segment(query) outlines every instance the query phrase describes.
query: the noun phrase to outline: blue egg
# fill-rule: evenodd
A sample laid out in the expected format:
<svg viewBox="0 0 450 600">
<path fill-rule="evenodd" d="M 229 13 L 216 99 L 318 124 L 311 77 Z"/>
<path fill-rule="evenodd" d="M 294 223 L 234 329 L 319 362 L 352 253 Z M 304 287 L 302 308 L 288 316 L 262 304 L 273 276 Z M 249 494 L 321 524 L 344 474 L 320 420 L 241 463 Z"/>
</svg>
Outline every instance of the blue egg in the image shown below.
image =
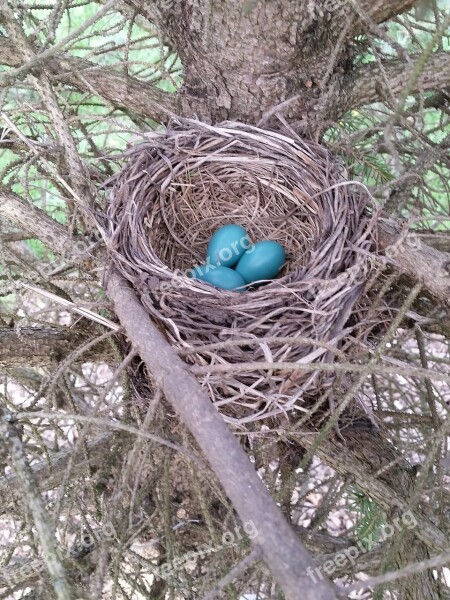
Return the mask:
<svg viewBox="0 0 450 600">
<path fill-rule="evenodd" d="M 243 255 L 236 267 L 236 272 L 240 274 L 247 283 L 275 278 L 285 262 L 286 258 L 284 247 L 275 241 L 266 240 L 257 243 L 250 247 Z"/>
<path fill-rule="evenodd" d="M 188 276 L 205 282 L 216 287 L 227 290 L 234 290 L 240 292 L 247 291 L 242 287 L 245 286 L 245 282 L 242 276 L 232 269 L 222 266 L 217 266 L 208 264 L 195 267 L 195 268 L 189 271 Z M 235 289 L 241 287 L 243 289 Z"/>
<path fill-rule="evenodd" d="M 250 240 L 246 231 L 242 226 L 230 224 L 220 227 L 212 236 L 207 249 L 207 259 L 214 265 L 220 265 L 226 267 L 232 267 L 236 265 L 245 252 L 251 245 Z"/>
</svg>

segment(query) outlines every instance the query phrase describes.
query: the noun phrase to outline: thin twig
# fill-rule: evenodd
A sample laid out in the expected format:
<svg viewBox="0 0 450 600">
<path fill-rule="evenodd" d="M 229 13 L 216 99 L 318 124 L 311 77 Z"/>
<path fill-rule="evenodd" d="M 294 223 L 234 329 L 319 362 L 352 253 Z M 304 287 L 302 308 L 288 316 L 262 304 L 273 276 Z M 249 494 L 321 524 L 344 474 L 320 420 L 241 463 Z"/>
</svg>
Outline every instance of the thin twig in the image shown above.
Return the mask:
<svg viewBox="0 0 450 600">
<path fill-rule="evenodd" d="M 254 547 L 252 551 L 230 570 L 230 572 L 218 582 L 212 590 L 204 596 L 203 600 L 214 600 L 218 594 L 230 584 L 254 562 L 259 561 L 262 557 L 262 550 L 258 547 Z"/>
<path fill-rule="evenodd" d="M 16 420 L 28 420 L 36 418 L 63 421 L 69 420 L 77 422 L 83 422 L 92 425 L 96 425 L 103 428 L 107 427 L 113 429 L 124 431 L 139 436 L 167 447 L 183 454 L 195 462 L 200 468 L 205 469 L 206 465 L 200 458 L 187 449 L 153 434 L 148 433 L 139 429 L 122 423 L 114 422 L 109 419 L 91 416 L 85 416 L 76 414 L 38 411 L 32 411 L 28 412 L 19 412 L 13 415 Z"/>
</svg>

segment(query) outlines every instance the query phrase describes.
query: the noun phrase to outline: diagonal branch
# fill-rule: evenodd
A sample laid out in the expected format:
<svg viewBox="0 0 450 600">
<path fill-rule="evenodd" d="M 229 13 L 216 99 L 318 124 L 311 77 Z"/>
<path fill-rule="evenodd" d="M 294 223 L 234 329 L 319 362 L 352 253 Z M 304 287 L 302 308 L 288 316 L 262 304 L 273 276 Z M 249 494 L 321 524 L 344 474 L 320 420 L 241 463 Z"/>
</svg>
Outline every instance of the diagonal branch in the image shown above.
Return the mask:
<svg viewBox="0 0 450 600">
<path fill-rule="evenodd" d="M 73 589 L 59 555 L 57 542 L 53 526 L 46 509 L 31 468 L 19 432 L 11 421 L 9 414 L 0 405 L 0 434 L 2 442 L 9 452 L 13 467 L 20 483 L 22 495 L 33 521 L 42 550 L 44 563 L 51 578 L 55 595 L 60 600 L 71 600 L 80 596 Z"/>
<path fill-rule="evenodd" d="M 378 229 L 378 238 L 380 249 L 384 249 L 388 255 L 392 257 L 394 266 L 397 270 L 414 281 L 422 283 L 425 289 L 445 305 L 450 305 L 450 253 L 437 250 L 423 243 L 418 236 L 401 234 L 401 229 L 396 221 L 381 218 Z"/>
<path fill-rule="evenodd" d="M 359 3 L 359 7 L 370 16 L 371 19 L 376 23 L 382 23 L 411 9 L 417 2 L 417 0 L 361 0 Z"/>
<path fill-rule="evenodd" d="M 135 346 L 169 401 L 180 414 L 183 421 L 191 431 L 217 475 L 243 522 L 254 522 L 258 535 L 254 542 L 262 549 L 263 557 L 288 598 L 292 600 L 332 600 L 336 597 L 332 586 L 326 580 L 315 586 L 305 575 L 302 579 L 303 586 L 299 591 L 299 574 L 314 566 L 312 559 L 287 523 L 238 442 L 182 360 L 165 340 L 153 324 L 145 310 L 126 281 L 111 273 L 107 290 L 114 303 L 118 317 L 124 325 L 128 336 Z M 63 249 L 68 241 L 68 236 L 65 230 L 60 241 L 56 241 L 54 235 L 46 235 L 46 241 L 57 248 L 63 241 Z M 34 217 L 21 224 L 24 228 L 36 232 L 40 230 L 36 219 L 40 209 L 34 209 L 38 212 Z M 11 195 L 10 209 L 14 207 L 14 202 L 22 209 L 22 200 Z"/>
<path fill-rule="evenodd" d="M 127 282 L 112 270 L 107 286 L 107 293 L 114 302 L 117 314 L 128 336 L 164 394 L 191 432 L 210 463 L 229 498 L 243 522 L 253 522 L 258 533 L 252 543 L 261 550 L 263 558 L 288 600 L 323 600 L 336 598 L 333 587 L 325 580 L 314 585 L 305 575 L 307 568 L 315 565 L 307 552 L 285 520 L 236 438 L 230 431 L 207 395 L 181 359 L 152 323 L 146 311 Z"/>
<path fill-rule="evenodd" d="M 114 106 L 126 109 L 144 118 L 150 118 L 159 122 L 164 122 L 179 110 L 177 96 L 160 90 L 154 86 L 145 82 L 118 72 L 113 67 L 100 66 L 85 60 L 64 55 L 50 56 L 44 64 L 51 80 L 73 86 L 81 91 L 95 94 L 103 98 Z M 0 40 L 0 63 L 14 68 L 22 68 L 22 61 L 18 55 L 13 41 L 3 36 Z"/>
<path fill-rule="evenodd" d="M 327 464 L 344 476 L 351 476 L 360 489 L 376 501 L 378 505 L 390 515 L 411 512 L 410 499 L 371 473 L 370 468 L 366 461 L 359 457 L 354 452 L 350 452 L 346 444 L 335 438 L 330 437 L 322 441 L 316 451 L 318 456 Z M 429 548 L 438 553 L 448 551 L 449 542 L 446 535 L 423 514 L 419 508 L 411 510 L 418 527 L 414 531 L 414 535 L 426 544 Z M 309 448 L 316 442 L 310 431 L 305 431 L 295 441 L 302 447 Z M 383 452 L 382 441 L 373 436 L 373 443 L 378 455 Z M 371 449 L 364 453 L 367 457 L 370 453 Z"/>
<path fill-rule="evenodd" d="M 48 367 L 65 358 L 77 349 L 93 339 L 92 330 L 78 326 L 76 327 L 30 327 L 20 328 L 0 327 L 0 366 L 17 368 L 26 366 L 33 367 Z M 101 361 L 109 363 L 117 363 L 117 358 L 110 343 L 104 342 L 89 348 L 82 355 L 78 356 L 76 362 Z"/>
<path fill-rule="evenodd" d="M 74 241 L 68 234 L 66 228 L 47 215 L 45 212 L 22 200 L 19 196 L 4 188 L 0 188 L 0 214 L 23 229 L 32 233 L 46 245 L 56 253 L 63 256 L 73 248 Z"/>
<path fill-rule="evenodd" d="M 344 79 L 342 88 L 345 92 L 346 97 L 342 99 L 342 104 L 346 109 L 358 107 L 376 102 L 385 98 L 387 94 L 383 90 L 385 80 L 389 81 L 389 96 L 398 97 L 413 77 L 417 61 L 407 63 L 401 60 L 388 60 L 381 63 L 381 68 L 376 64 L 371 64 L 355 69 L 349 77 Z M 426 64 L 425 68 L 416 79 L 410 91 L 412 93 L 443 88 L 450 85 L 450 52 L 437 52 L 430 57 Z"/>
</svg>

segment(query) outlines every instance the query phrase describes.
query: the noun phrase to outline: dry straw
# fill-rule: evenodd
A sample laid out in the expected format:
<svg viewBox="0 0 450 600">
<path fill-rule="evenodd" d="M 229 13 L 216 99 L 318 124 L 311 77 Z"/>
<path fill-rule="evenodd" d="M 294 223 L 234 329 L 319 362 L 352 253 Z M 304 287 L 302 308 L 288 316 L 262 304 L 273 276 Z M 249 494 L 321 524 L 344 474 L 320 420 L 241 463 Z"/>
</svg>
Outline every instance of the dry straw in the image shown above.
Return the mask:
<svg viewBox="0 0 450 600">
<path fill-rule="evenodd" d="M 117 269 L 132 283 L 149 313 L 189 364 L 196 365 L 199 379 L 227 420 L 242 424 L 292 409 L 305 410 L 305 396 L 331 384 L 331 373 L 298 370 L 290 374 L 267 363 L 332 363 L 343 339 L 349 333 L 348 319 L 363 290 L 369 267 L 368 254 L 372 241 L 373 220 L 367 215 L 368 195 L 363 188 L 346 181 L 345 169 L 318 143 L 233 122 L 211 126 L 192 120 L 178 119 L 172 121 L 165 131 L 145 134 L 145 141 L 128 150 L 124 167 L 114 180 L 107 216 L 106 236 L 110 255 Z M 209 238 L 218 227 L 229 222 L 244 225 L 253 241 L 271 239 L 279 241 L 287 250 L 287 262 L 278 279 L 242 293 L 220 290 L 186 276 L 186 270 L 204 261 Z"/>
</svg>

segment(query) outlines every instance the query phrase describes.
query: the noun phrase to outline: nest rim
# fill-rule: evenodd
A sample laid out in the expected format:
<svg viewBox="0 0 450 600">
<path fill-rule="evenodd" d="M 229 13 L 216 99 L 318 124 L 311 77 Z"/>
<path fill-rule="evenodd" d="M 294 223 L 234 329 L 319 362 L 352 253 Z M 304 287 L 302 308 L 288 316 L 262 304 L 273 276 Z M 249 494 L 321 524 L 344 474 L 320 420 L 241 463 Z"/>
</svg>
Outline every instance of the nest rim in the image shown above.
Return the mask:
<svg viewBox="0 0 450 600">
<path fill-rule="evenodd" d="M 241 425 L 292 409 L 303 409 L 302 398 L 320 379 L 315 371 L 289 377 L 261 374 L 256 367 L 262 357 L 304 364 L 331 362 L 347 332 L 346 324 L 353 308 L 361 296 L 369 269 L 375 217 L 369 215 L 370 197 L 364 185 L 348 179 L 341 163 L 333 158 L 325 147 L 312 141 L 239 123 L 227 122 L 214 126 L 189 119 L 175 119 L 164 132 L 145 133 L 144 141 L 128 150 L 122 170 L 114 177 L 111 198 L 107 213 L 105 234 L 112 263 L 135 288 L 150 315 L 162 325 L 172 344 L 190 352 L 185 359 L 188 363 L 206 367 L 199 378 L 227 420 Z M 260 239 L 292 240 L 286 247 L 288 259 L 280 277 L 244 293 L 219 289 L 186 276 L 188 261 L 203 254 L 212 229 L 228 223 L 244 224 L 254 242 Z M 207 365 L 247 363 L 255 363 L 255 371 L 236 374 L 208 372 Z M 289 350 L 281 339 L 310 339 L 301 351 Z M 204 350 L 240 338 L 243 350 Z M 259 339 L 259 352 L 245 350 L 245 340 Z M 254 232 L 270 236 L 270 226 L 276 235 L 257 239 Z M 321 377 L 324 385 L 329 385 L 330 376 Z M 247 222 L 249 213 L 256 215 L 255 221 Z M 301 258 L 294 254 L 299 248 L 304 248 Z M 294 234 L 303 230 L 303 238 Z"/>
</svg>

